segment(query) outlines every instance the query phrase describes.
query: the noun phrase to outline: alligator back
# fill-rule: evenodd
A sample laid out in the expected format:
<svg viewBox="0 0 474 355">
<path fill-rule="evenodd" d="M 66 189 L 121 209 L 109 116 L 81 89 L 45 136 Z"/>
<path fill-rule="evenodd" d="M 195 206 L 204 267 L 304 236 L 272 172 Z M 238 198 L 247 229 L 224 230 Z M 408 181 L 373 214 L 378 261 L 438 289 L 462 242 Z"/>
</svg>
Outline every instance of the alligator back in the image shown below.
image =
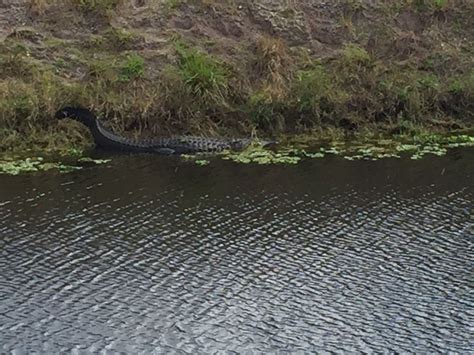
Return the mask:
<svg viewBox="0 0 474 355">
<path fill-rule="evenodd" d="M 162 154 L 190 154 L 202 152 L 217 152 L 225 150 L 243 150 L 253 141 L 250 139 L 237 139 L 213 138 L 190 136 L 161 137 L 156 139 L 142 140 L 131 139 L 117 135 L 102 125 L 95 115 L 88 109 L 73 107 L 65 107 L 57 112 L 55 116 L 58 119 L 71 118 L 80 122 L 90 129 L 95 141 L 96 145 L 109 150 L 135 152 L 150 152 Z"/>
<path fill-rule="evenodd" d="M 253 141 L 250 139 L 239 139 L 211 138 L 195 136 L 185 136 L 161 137 L 153 139 L 137 140 L 125 138 L 117 135 L 104 127 L 97 120 L 97 125 L 91 130 L 96 144 L 106 149 L 139 152 L 150 152 L 164 154 L 190 154 L 204 152 L 212 153 L 213 152 L 219 152 L 225 150 L 243 150 Z"/>
<path fill-rule="evenodd" d="M 251 139 L 235 139 L 215 138 L 211 138 L 195 136 L 176 136 L 174 137 L 160 138 L 152 140 L 148 143 L 152 149 L 157 149 L 161 151 L 165 149 L 169 149 L 171 154 L 185 154 L 203 152 L 219 152 L 225 150 L 243 150 L 251 143 Z"/>
</svg>

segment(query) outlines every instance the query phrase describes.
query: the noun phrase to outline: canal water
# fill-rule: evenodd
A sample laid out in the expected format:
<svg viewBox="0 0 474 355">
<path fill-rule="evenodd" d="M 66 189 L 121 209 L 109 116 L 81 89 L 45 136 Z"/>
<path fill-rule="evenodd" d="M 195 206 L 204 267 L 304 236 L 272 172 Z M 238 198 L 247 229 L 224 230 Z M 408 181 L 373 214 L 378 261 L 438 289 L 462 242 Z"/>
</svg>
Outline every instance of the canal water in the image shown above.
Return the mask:
<svg viewBox="0 0 474 355">
<path fill-rule="evenodd" d="M 429 156 L 419 161 L 392 158 L 378 161 L 347 161 L 337 157 L 309 160 L 294 166 L 255 166 L 214 160 L 208 167 L 183 162 L 176 158 L 145 155 L 117 156 L 107 165 L 90 167 L 68 174 L 48 172 L 18 176 L 0 176 L 0 353 L 157 353 L 272 352 L 288 353 L 307 352 L 473 352 L 474 296 L 473 256 L 474 150 L 451 150 L 446 157 Z"/>
</svg>

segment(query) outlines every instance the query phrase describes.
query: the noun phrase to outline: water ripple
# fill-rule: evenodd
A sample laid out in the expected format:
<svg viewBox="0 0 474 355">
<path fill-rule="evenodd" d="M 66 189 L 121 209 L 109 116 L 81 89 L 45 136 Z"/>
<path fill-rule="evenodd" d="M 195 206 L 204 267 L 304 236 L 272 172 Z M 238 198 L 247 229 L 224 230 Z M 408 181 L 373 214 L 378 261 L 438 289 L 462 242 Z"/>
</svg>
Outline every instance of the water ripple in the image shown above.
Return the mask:
<svg viewBox="0 0 474 355">
<path fill-rule="evenodd" d="M 97 167 L 70 175 L 43 175 L 24 177 L 1 177 L 0 230 L 0 352 L 37 352 L 42 353 L 120 351 L 128 353 L 297 352 L 448 352 L 467 353 L 473 350 L 472 325 L 474 304 L 472 252 L 474 244 L 472 211 L 474 195 L 472 154 L 463 154 L 419 162 L 395 161 L 378 163 L 327 161 L 292 167 L 245 167 L 228 164 L 198 168 L 152 157 L 124 157 L 111 168 Z"/>
</svg>

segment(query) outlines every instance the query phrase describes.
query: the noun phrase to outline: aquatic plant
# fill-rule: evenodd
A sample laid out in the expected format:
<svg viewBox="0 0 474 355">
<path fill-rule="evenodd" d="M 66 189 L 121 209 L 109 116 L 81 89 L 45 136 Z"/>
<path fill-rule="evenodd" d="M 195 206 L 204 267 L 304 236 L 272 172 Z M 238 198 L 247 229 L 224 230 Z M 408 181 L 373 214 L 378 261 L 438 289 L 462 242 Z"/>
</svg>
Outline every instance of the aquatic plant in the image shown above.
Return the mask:
<svg viewBox="0 0 474 355">
<path fill-rule="evenodd" d="M 18 175 L 21 173 L 33 172 L 46 171 L 53 169 L 58 170 L 62 172 L 67 172 L 80 169 L 82 167 L 78 166 L 67 165 L 62 163 L 56 162 L 45 162 L 43 157 L 36 157 L 34 158 L 30 158 L 14 160 L 0 160 L 0 173 L 11 175 Z"/>
<path fill-rule="evenodd" d="M 408 154 L 412 160 L 420 159 L 428 154 L 440 156 L 445 155 L 450 148 L 474 146 L 474 137 L 467 135 L 459 135 L 457 136 L 434 136 L 427 140 L 413 139 L 409 142 L 402 142 L 390 139 L 381 139 L 368 141 L 363 143 L 353 142 L 339 142 L 335 141 L 329 144 L 323 145 L 319 142 L 300 144 L 298 147 L 289 145 L 279 147 L 275 150 L 268 150 L 258 146 L 252 146 L 242 152 L 224 152 L 221 156 L 222 159 L 247 164 L 251 163 L 262 164 L 296 164 L 303 160 L 309 159 L 322 158 L 329 154 L 333 155 L 340 156 L 347 160 L 375 160 L 391 158 L 401 158 L 403 154 Z"/>
<path fill-rule="evenodd" d="M 210 161 L 205 159 L 198 159 L 200 160 L 196 160 L 195 163 L 196 164 L 200 166 L 204 166 L 210 164 Z"/>
<path fill-rule="evenodd" d="M 71 172 L 82 169 L 85 164 L 102 165 L 110 162 L 112 160 L 106 159 L 93 159 L 89 157 L 80 157 L 73 163 L 67 163 L 59 161 L 51 161 L 41 157 L 31 157 L 23 158 L 15 156 L 4 156 L 0 161 L 0 174 L 15 175 L 26 173 L 39 172 L 53 170 L 63 173 Z"/>
</svg>

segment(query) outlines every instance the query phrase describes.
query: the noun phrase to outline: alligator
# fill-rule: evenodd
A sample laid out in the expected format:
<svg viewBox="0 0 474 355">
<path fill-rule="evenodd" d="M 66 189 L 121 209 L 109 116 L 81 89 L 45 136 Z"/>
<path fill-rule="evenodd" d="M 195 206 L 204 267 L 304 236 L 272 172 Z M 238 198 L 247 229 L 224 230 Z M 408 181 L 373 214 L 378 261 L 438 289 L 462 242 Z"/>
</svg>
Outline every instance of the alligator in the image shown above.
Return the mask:
<svg viewBox="0 0 474 355">
<path fill-rule="evenodd" d="M 211 138 L 195 136 L 181 136 L 161 137 L 143 140 L 130 139 L 117 135 L 105 127 L 90 110 L 78 107 L 65 107 L 55 113 L 55 118 L 59 120 L 69 118 L 77 121 L 85 125 L 90 131 L 97 146 L 103 149 L 115 151 L 156 153 L 168 155 L 179 154 L 210 153 L 220 152 L 226 150 L 239 151 L 243 150 L 251 144 L 254 139 L 246 138 L 235 139 L 221 138 Z M 265 147 L 274 143 L 270 141 L 259 142 Z"/>
</svg>

